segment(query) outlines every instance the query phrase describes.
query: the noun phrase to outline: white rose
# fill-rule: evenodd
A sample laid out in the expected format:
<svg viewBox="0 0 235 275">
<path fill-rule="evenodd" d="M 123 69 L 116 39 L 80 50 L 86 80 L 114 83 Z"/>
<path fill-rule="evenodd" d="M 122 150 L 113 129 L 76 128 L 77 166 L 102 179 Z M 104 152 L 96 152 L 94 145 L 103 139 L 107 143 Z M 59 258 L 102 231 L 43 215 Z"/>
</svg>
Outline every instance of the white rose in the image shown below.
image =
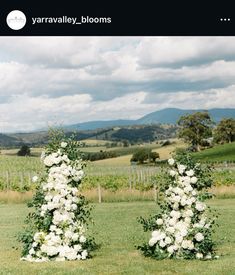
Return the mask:
<svg viewBox="0 0 235 275">
<path fill-rule="evenodd" d="M 77 210 L 77 205 L 76 204 L 72 204 L 71 206 L 72 210 Z"/>
<path fill-rule="evenodd" d="M 79 243 L 83 243 L 86 242 L 86 238 L 82 235 L 79 240 L 81 242 Z"/>
<path fill-rule="evenodd" d="M 182 198 L 180 203 L 181 203 L 182 206 L 185 206 L 186 204 L 186 200 L 183 198 Z"/>
<path fill-rule="evenodd" d="M 193 189 L 191 185 L 189 185 L 184 188 L 184 192 L 188 194 L 188 193 L 192 191 Z"/>
<path fill-rule="evenodd" d="M 55 261 L 59 262 L 64 261 L 65 261 L 65 257 L 56 257 Z"/>
<path fill-rule="evenodd" d="M 192 241 L 190 239 L 188 242 L 188 248 L 189 250 L 193 250 L 194 249 L 194 245 Z"/>
<path fill-rule="evenodd" d="M 48 206 L 46 205 L 42 205 L 41 208 L 42 211 L 46 211 L 48 208 Z"/>
<path fill-rule="evenodd" d="M 65 233 L 65 237 L 68 238 L 72 238 L 73 234 L 74 233 L 70 230 L 67 230 Z"/>
<path fill-rule="evenodd" d="M 174 246 L 169 246 L 167 249 L 168 253 L 173 254 L 174 252 Z"/>
<path fill-rule="evenodd" d="M 46 212 L 45 211 L 41 211 L 40 214 L 41 217 L 44 217 Z"/>
<path fill-rule="evenodd" d="M 56 231 L 57 229 L 58 228 L 54 225 L 51 225 L 50 227 L 50 231 Z"/>
<path fill-rule="evenodd" d="M 78 233 L 74 233 L 72 237 L 73 242 L 74 241 L 77 241 L 79 237 Z"/>
<path fill-rule="evenodd" d="M 193 215 L 193 211 L 190 209 L 186 210 L 184 213 L 184 217 L 192 217 Z"/>
<path fill-rule="evenodd" d="M 61 161 L 62 159 L 59 155 L 57 158 L 56 156 L 53 160 L 55 164 L 59 164 Z"/>
<path fill-rule="evenodd" d="M 192 203 L 191 199 L 187 199 L 186 202 L 187 205 L 190 206 L 192 205 Z"/>
<path fill-rule="evenodd" d="M 64 148 L 68 145 L 67 144 L 66 142 L 61 142 L 61 147 Z"/>
<path fill-rule="evenodd" d="M 153 239 L 152 237 L 149 241 L 149 246 L 151 246 L 151 247 L 155 245 L 156 244 L 158 240 L 157 239 L 153 237 Z"/>
<path fill-rule="evenodd" d="M 158 238 L 160 236 L 161 232 L 158 230 L 154 230 L 152 233 L 152 237 L 154 238 Z"/>
<path fill-rule="evenodd" d="M 185 223 L 187 223 L 189 225 L 191 222 L 191 218 L 190 217 L 186 217 L 185 219 Z"/>
<path fill-rule="evenodd" d="M 38 176 L 33 176 L 32 178 L 32 182 L 34 182 L 34 183 L 38 181 Z"/>
<path fill-rule="evenodd" d="M 159 245 L 161 247 L 165 247 L 166 245 L 166 243 L 162 240 L 160 240 Z"/>
<path fill-rule="evenodd" d="M 173 170 L 170 170 L 169 172 L 170 176 L 174 177 L 176 174 L 177 173 Z"/>
<path fill-rule="evenodd" d="M 182 198 L 178 195 L 174 197 L 174 202 L 175 202 L 179 203 L 181 199 Z"/>
<path fill-rule="evenodd" d="M 181 229 L 180 233 L 182 237 L 185 237 L 186 236 L 188 232 L 186 228 L 182 228 L 184 229 Z"/>
<path fill-rule="evenodd" d="M 191 183 L 195 184 L 197 182 L 197 178 L 195 176 L 191 178 Z"/>
<path fill-rule="evenodd" d="M 194 171 L 191 169 L 188 171 L 186 171 L 186 175 L 190 177 L 194 175 Z"/>
<path fill-rule="evenodd" d="M 170 226 L 174 226 L 176 224 L 176 220 L 177 219 L 173 218 L 169 220 L 169 224 Z"/>
<path fill-rule="evenodd" d="M 52 158 L 50 154 L 48 157 L 47 155 L 44 159 L 44 164 L 49 167 L 53 165 L 54 163 Z"/>
<path fill-rule="evenodd" d="M 165 239 L 165 243 L 168 244 L 170 244 L 172 241 L 170 237 L 166 237 Z"/>
<path fill-rule="evenodd" d="M 186 166 L 182 165 L 178 165 L 178 168 L 179 174 L 183 174 L 186 168 Z"/>
<path fill-rule="evenodd" d="M 173 166 L 175 162 L 173 158 L 169 158 L 171 159 L 168 159 L 168 164 L 172 166 L 172 164 Z"/>
<path fill-rule="evenodd" d="M 173 234 L 175 231 L 174 227 L 170 226 L 171 227 L 167 227 L 166 230 L 168 232 L 171 234 Z"/>
<path fill-rule="evenodd" d="M 159 219 L 156 220 L 157 225 L 162 225 L 163 224 L 163 220 L 159 218 Z"/>
<path fill-rule="evenodd" d="M 203 258 L 203 254 L 201 253 L 196 253 L 196 258 L 198 259 L 202 259 Z"/>
<path fill-rule="evenodd" d="M 63 155 L 62 158 L 62 160 L 68 163 L 70 162 L 70 161 L 67 155 Z"/>
<path fill-rule="evenodd" d="M 87 250 L 85 250 L 81 253 L 81 257 L 83 260 L 87 258 L 88 254 Z"/>
<path fill-rule="evenodd" d="M 67 253 L 66 258 L 67 256 L 68 260 L 75 260 L 77 258 L 77 254 L 76 251 L 69 251 L 71 252 Z"/>
<path fill-rule="evenodd" d="M 199 232 L 199 234 L 198 232 L 195 236 L 195 239 L 199 242 L 201 242 L 204 238 L 203 234 Z"/>
<path fill-rule="evenodd" d="M 82 246 L 78 244 L 79 245 L 74 245 L 74 249 L 77 251 L 80 251 L 82 248 Z"/>
<path fill-rule="evenodd" d="M 181 248 L 187 249 L 189 247 L 190 243 L 189 242 L 191 241 L 187 240 L 183 240 L 181 246 L 183 247 Z"/>
<path fill-rule="evenodd" d="M 179 219 L 181 217 L 181 213 L 178 211 L 173 210 L 170 212 L 170 216 L 174 218 Z"/>
<path fill-rule="evenodd" d="M 185 176 L 184 178 L 183 176 L 183 181 L 185 186 L 188 186 L 190 183 L 191 182 L 191 178 L 187 176 Z"/>
<path fill-rule="evenodd" d="M 181 235 L 177 235 L 175 239 L 176 243 L 181 243 L 183 241 L 183 237 Z"/>
<path fill-rule="evenodd" d="M 36 253 L 35 252 L 34 248 L 31 248 L 29 251 L 30 256 L 31 255 Z"/>
<path fill-rule="evenodd" d="M 32 245 L 32 247 L 36 247 L 38 244 L 35 242 L 33 242 Z"/>
<path fill-rule="evenodd" d="M 196 202 L 195 208 L 199 211 L 204 211 L 206 207 L 204 203 L 198 202 Z"/>
</svg>

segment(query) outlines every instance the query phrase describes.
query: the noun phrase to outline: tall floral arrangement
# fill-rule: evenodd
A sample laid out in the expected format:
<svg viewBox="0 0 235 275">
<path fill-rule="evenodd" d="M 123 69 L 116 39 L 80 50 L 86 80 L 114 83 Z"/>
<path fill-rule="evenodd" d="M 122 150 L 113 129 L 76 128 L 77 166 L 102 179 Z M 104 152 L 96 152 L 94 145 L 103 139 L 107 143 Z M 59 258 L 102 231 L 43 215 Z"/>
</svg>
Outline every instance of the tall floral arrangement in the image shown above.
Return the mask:
<svg viewBox="0 0 235 275">
<path fill-rule="evenodd" d="M 42 175 L 40 179 L 33 178 L 37 183 L 36 193 L 28 207 L 33 207 L 33 211 L 29 213 L 26 220 L 27 226 L 25 230 L 19 237 L 20 241 L 23 242 L 22 260 L 33 261 L 37 262 L 53 260 L 57 261 L 74 260 L 84 260 L 90 256 L 90 252 L 94 246 L 94 240 L 87 238 L 86 233 L 87 223 L 91 210 L 85 198 L 80 194 L 78 188 L 84 175 L 83 169 L 85 164 L 81 158 L 78 142 L 71 138 L 67 139 L 62 132 L 53 130 L 50 135 L 51 139 L 45 150 L 42 154 L 41 158 L 45 166 L 45 175 Z"/>
<path fill-rule="evenodd" d="M 152 231 L 151 236 L 148 243 L 138 247 L 142 251 L 145 256 L 149 256 L 157 259 L 172 258 L 197 259 L 209 259 L 216 258 L 215 253 L 215 245 L 212 239 L 213 226 L 215 223 L 215 215 L 204 201 L 212 196 L 207 190 L 212 185 L 211 172 L 211 168 L 207 166 L 195 162 L 187 153 L 176 155 L 176 157 L 168 160 L 170 168 L 164 176 L 164 182 L 160 188 L 162 200 L 160 202 L 160 213 L 150 217 L 149 219 L 139 218 L 145 231 Z"/>
</svg>

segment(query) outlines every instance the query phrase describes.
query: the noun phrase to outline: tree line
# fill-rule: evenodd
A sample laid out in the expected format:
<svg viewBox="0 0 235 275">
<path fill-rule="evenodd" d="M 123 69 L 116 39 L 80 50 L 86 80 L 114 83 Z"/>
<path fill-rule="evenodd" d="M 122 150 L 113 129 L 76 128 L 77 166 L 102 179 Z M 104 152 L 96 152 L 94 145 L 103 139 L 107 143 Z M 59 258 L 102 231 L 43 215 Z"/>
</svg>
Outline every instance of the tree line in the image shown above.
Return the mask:
<svg viewBox="0 0 235 275">
<path fill-rule="evenodd" d="M 235 141 L 235 119 L 231 118 L 225 118 L 220 121 L 217 125 L 215 123 L 212 119 L 207 111 L 203 112 L 196 112 L 192 114 L 185 115 L 180 118 L 177 123 L 179 127 L 178 132 L 178 137 L 183 139 L 183 140 L 191 145 L 192 151 L 200 151 L 203 146 L 213 143 L 223 144 L 224 143 L 230 143 Z"/>
</svg>

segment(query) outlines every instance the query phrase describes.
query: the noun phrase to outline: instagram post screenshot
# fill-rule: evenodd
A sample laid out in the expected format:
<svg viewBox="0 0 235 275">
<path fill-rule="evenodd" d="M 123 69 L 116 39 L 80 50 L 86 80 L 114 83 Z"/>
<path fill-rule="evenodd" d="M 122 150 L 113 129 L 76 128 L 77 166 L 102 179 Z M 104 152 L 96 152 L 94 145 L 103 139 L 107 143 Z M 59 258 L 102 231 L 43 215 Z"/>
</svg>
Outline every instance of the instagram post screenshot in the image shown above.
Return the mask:
<svg viewBox="0 0 235 275">
<path fill-rule="evenodd" d="M 2 4 L 0 12 L 0 275 L 175 275 L 235 275 L 235 19 L 232 7 L 224 3 L 207 5 L 199 2 L 107 2 L 36 2 L 26 3 L 18 1 Z"/>
</svg>

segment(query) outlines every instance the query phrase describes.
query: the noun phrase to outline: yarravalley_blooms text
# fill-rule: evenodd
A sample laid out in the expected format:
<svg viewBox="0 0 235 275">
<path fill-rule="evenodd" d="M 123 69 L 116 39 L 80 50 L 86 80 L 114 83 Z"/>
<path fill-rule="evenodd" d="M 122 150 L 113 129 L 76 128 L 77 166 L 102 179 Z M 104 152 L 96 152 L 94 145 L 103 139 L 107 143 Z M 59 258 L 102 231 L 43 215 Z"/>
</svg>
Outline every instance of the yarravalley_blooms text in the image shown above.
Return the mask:
<svg viewBox="0 0 235 275">
<path fill-rule="evenodd" d="M 90 209 L 84 197 L 79 194 L 78 185 L 80 184 L 84 174 L 83 168 L 85 164 L 80 157 L 77 142 L 71 139 L 66 141 L 54 136 L 51 142 L 43 153 L 41 158 L 46 168 L 47 174 L 41 177 L 40 182 L 36 176 L 33 181 L 39 181 L 36 193 L 32 201 L 29 206 L 34 207 L 35 211 L 28 214 L 27 221 L 30 225 L 20 237 L 20 240 L 24 243 L 22 260 L 39 262 L 53 260 L 57 261 L 72 260 L 84 260 L 90 256 L 89 252 L 94 246 L 94 240 L 86 238 L 86 224 L 90 213 Z"/>
<path fill-rule="evenodd" d="M 160 205 L 161 213 L 151 217 L 148 221 L 141 217 L 140 220 L 144 227 L 145 231 L 152 231 L 151 236 L 148 243 L 138 247 L 145 256 L 153 257 L 157 259 L 170 258 L 201 259 L 207 259 L 218 258 L 215 256 L 214 243 L 212 240 L 212 228 L 215 221 L 214 217 L 208 217 L 208 207 L 203 200 L 210 197 L 210 194 L 206 192 L 206 189 L 211 186 L 212 182 L 210 175 L 210 168 L 204 167 L 200 164 L 193 161 L 189 155 L 184 154 L 174 158 L 168 159 L 168 163 L 171 168 L 168 172 L 168 176 L 165 177 L 166 182 L 161 191 L 162 191 L 164 198 Z"/>
</svg>

